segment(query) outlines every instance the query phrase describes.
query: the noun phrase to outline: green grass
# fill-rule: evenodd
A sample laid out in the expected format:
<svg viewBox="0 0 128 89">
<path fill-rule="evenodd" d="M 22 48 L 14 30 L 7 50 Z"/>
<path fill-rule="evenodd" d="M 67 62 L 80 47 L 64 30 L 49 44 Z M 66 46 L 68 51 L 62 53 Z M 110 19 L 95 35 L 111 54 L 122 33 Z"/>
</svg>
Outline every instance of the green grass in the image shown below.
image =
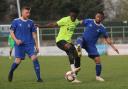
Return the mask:
<svg viewBox="0 0 128 89">
<path fill-rule="evenodd" d="M 78 78 L 83 82 L 80 84 L 73 84 L 65 80 L 64 77 L 65 72 L 69 70 L 70 66 L 69 67 L 67 57 L 39 57 L 39 59 L 41 67 L 41 75 L 44 80 L 44 83 L 38 83 L 36 82 L 36 78 L 32 63 L 30 59 L 27 59 L 21 63 L 21 64 L 15 72 L 13 82 L 9 83 L 7 79 L 8 73 L 8 72 L 13 61 L 14 60 L 10 60 L 6 57 L 0 57 L 0 89 L 128 89 L 128 56 L 102 56 L 101 59 L 102 57 L 103 70 L 102 75 L 106 81 L 104 82 L 99 82 L 95 80 L 95 65 L 92 60 L 86 57 L 82 57 L 81 66 L 82 70 L 80 72 Z"/>
</svg>

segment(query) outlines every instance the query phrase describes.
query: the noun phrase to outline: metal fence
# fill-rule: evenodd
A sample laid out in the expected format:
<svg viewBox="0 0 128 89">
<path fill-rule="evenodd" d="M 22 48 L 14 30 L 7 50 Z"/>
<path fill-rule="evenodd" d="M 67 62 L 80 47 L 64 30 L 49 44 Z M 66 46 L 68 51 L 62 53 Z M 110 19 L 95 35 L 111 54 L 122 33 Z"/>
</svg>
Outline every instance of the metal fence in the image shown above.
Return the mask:
<svg viewBox="0 0 128 89">
<path fill-rule="evenodd" d="M 127 44 L 128 42 L 128 26 L 113 26 L 111 27 L 107 27 L 107 31 L 109 35 L 110 38 L 112 39 L 113 43 L 118 44 Z M 59 29 L 57 28 L 40 28 L 40 35 L 41 43 L 40 41 L 41 45 L 47 46 L 48 45 L 55 45 L 55 39 L 59 31 Z M 77 38 L 77 37 L 81 36 L 84 30 L 84 27 L 78 27 L 75 32 L 75 34 L 74 34 L 72 39 L 73 39 L 74 42 Z M 100 43 L 100 38 L 98 42 Z"/>
<path fill-rule="evenodd" d="M 111 39 L 112 39 L 115 44 L 128 44 L 128 26 L 110 26 L 112 27 L 107 27 L 107 30 Z M 40 32 L 39 30 L 39 34 L 40 42 L 41 46 L 51 46 L 55 45 L 55 39 L 59 31 L 59 29 L 57 28 L 39 28 Z M 9 31 L 10 25 L 0 25 L 0 46 L 7 46 L 7 43 Z M 74 41 L 75 41 L 77 37 L 81 36 L 84 30 L 84 27 L 78 27 L 75 32 L 75 33 L 72 38 L 73 40 Z M 100 42 L 99 40 L 98 42 Z"/>
</svg>

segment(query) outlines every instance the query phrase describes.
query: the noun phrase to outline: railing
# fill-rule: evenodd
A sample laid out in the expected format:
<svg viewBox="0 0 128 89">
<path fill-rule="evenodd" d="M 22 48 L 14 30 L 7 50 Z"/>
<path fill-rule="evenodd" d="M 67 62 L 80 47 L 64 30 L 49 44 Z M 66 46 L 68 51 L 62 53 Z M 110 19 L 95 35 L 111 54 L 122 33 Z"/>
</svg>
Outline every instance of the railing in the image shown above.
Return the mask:
<svg viewBox="0 0 128 89">
<path fill-rule="evenodd" d="M 112 27 L 107 27 L 107 30 L 111 39 L 112 39 L 114 43 L 119 44 L 128 44 L 128 26 L 110 26 Z M 40 32 L 39 30 L 39 35 L 41 46 L 43 45 L 44 46 L 48 46 L 55 45 L 55 39 L 59 31 L 59 29 L 57 28 L 39 28 Z M 9 32 L 10 25 L 0 25 L 0 47 L 1 45 L 6 46 L 7 44 L 7 39 Z M 75 34 L 74 34 L 72 39 L 74 40 L 78 37 L 81 36 L 83 31 L 84 31 L 84 27 L 78 27 L 75 32 Z"/>
<path fill-rule="evenodd" d="M 113 27 L 108 27 L 106 28 L 110 38 L 112 39 L 114 43 L 119 44 L 124 43 L 124 44 L 128 43 L 128 26 L 111 26 Z M 52 45 L 53 44 L 56 37 L 59 31 L 59 29 L 57 28 L 40 28 L 40 38 L 41 38 L 43 42 L 40 42 L 44 44 L 45 44 L 45 40 L 47 42 L 49 42 L 49 40 L 53 40 L 52 43 L 53 41 Z M 84 30 L 84 27 L 78 27 L 75 32 L 75 34 L 74 34 L 72 39 L 74 40 L 78 37 L 81 36 Z"/>
</svg>

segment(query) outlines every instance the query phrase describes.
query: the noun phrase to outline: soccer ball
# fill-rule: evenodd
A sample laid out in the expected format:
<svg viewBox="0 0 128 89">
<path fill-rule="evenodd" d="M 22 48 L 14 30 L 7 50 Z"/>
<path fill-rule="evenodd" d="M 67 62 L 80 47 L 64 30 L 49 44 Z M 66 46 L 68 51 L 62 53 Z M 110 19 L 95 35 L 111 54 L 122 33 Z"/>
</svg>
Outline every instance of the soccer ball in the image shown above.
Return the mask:
<svg viewBox="0 0 128 89">
<path fill-rule="evenodd" d="M 66 80 L 70 82 L 71 82 L 76 79 L 75 78 L 73 75 L 72 71 L 68 71 L 67 73 L 66 71 L 65 78 Z"/>
</svg>

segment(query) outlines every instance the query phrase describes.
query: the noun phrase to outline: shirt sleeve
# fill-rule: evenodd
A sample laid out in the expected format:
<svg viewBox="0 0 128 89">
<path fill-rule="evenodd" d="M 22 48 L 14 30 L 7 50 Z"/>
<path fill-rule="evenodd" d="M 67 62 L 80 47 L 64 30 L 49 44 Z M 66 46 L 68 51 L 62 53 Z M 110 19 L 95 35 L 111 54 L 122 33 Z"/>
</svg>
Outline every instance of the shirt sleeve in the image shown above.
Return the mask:
<svg viewBox="0 0 128 89">
<path fill-rule="evenodd" d="M 32 22 L 31 29 L 32 32 L 36 32 L 37 30 L 35 29 L 37 29 L 34 23 L 35 22 Z"/>
<path fill-rule="evenodd" d="M 65 18 L 63 18 L 58 21 L 57 22 L 58 26 L 64 26 L 66 22 Z"/>
<path fill-rule="evenodd" d="M 102 35 L 103 33 L 103 37 L 108 38 L 109 36 L 106 30 L 106 28 L 103 28 Z"/>
<path fill-rule="evenodd" d="M 86 25 L 85 26 L 89 23 L 90 19 L 84 19 L 82 23 L 82 24 Z"/>
<path fill-rule="evenodd" d="M 10 31 L 15 31 L 17 26 L 16 21 L 17 20 L 13 20 L 10 27 Z"/>
</svg>

